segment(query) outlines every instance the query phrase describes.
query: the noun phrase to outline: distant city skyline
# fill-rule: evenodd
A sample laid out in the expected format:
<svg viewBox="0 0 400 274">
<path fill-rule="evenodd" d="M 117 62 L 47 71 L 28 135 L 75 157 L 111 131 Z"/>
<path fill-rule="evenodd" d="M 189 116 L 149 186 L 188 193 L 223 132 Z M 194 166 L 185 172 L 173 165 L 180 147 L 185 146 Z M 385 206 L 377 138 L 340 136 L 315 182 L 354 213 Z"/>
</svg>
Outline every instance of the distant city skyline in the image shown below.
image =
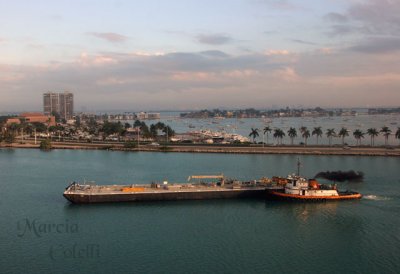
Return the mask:
<svg viewBox="0 0 400 274">
<path fill-rule="evenodd" d="M 212 1 L 208 0 L 132 1 L 125 0 L 111 1 L 32 1 L 22 0 L 10 1 L 0 0 L 0 72 L 0 112 L 34 110 L 42 110 L 42 94 L 50 90 L 69 90 L 74 93 L 75 111 L 123 110 L 181 110 L 221 108 L 234 109 L 251 107 L 263 109 L 275 106 L 290 107 L 397 107 L 400 103 L 400 2 L 392 0 L 242 0 Z"/>
</svg>

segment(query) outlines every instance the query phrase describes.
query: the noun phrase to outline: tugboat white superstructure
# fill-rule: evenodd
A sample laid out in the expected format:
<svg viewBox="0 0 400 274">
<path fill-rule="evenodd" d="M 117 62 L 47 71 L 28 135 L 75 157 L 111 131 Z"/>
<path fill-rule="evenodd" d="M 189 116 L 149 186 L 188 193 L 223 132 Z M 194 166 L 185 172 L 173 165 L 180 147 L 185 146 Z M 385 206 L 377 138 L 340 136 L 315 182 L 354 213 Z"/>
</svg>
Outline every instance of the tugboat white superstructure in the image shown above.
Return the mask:
<svg viewBox="0 0 400 274">
<path fill-rule="evenodd" d="M 311 201 L 312 200 L 316 201 L 329 200 L 339 200 L 358 199 L 362 197 L 361 193 L 353 192 L 349 191 L 341 192 L 337 190 L 336 185 L 329 185 L 319 184 L 315 179 L 307 180 L 299 176 L 289 175 L 287 179 L 287 183 L 284 189 L 280 191 L 270 191 L 270 195 L 276 198 L 295 200 Z"/>
<path fill-rule="evenodd" d="M 341 192 L 337 190 L 336 184 L 330 185 L 320 184 L 314 179 L 307 180 L 299 175 L 300 163 L 298 161 L 298 175 L 289 175 L 286 180 L 287 182 L 283 190 L 273 190 L 269 192 L 269 195 L 276 198 L 294 200 L 311 201 L 340 200 L 359 199 L 363 196 L 360 193 L 348 191 Z"/>
</svg>

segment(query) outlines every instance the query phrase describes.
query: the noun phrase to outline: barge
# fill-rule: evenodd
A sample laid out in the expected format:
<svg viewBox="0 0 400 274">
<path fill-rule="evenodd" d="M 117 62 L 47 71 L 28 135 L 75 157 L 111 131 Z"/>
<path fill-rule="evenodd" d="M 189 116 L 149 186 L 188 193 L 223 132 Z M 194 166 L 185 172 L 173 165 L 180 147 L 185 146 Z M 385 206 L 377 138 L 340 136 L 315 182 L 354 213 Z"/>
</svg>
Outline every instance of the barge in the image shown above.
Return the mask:
<svg viewBox="0 0 400 274">
<path fill-rule="evenodd" d="M 285 178 L 279 177 L 266 178 L 245 182 L 227 179 L 222 175 L 204 175 L 190 176 L 188 180 L 199 179 L 198 183 L 170 184 L 166 181 L 161 184 L 156 183 L 135 185 L 98 185 L 85 183 L 81 184 L 74 182 L 69 185 L 64 191 L 63 196 L 72 203 L 82 204 L 93 203 L 122 202 L 151 201 L 180 200 L 228 199 L 239 198 L 266 198 L 291 200 L 312 201 L 342 200 L 359 199 L 363 196 L 360 193 L 348 191 L 338 191 L 335 185 L 326 185 L 318 183 L 315 179 L 308 180 L 299 176 L 299 171 L 297 175 L 290 175 Z M 214 182 L 204 182 L 205 179 L 214 179 Z"/>
<path fill-rule="evenodd" d="M 129 185 L 102 185 L 72 183 L 65 189 L 63 196 L 72 203 L 95 203 L 118 202 L 153 201 L 178 200 L 224 199 L 243 198 L 265 198 L 266 188 L 278 190 L 283 188 L 283 186 L 264 179 L 257 181 L 243 182 L 235 180 L 227 180 L 223 175 L 211 176 L 190 176 L 189 179 L 218 179 L 217 182 L 206 183 L 201 181 L 194 183 L 171 184 L 167 182 L 160 184 L 153 183 L 151 184 Z"/>
</svg>

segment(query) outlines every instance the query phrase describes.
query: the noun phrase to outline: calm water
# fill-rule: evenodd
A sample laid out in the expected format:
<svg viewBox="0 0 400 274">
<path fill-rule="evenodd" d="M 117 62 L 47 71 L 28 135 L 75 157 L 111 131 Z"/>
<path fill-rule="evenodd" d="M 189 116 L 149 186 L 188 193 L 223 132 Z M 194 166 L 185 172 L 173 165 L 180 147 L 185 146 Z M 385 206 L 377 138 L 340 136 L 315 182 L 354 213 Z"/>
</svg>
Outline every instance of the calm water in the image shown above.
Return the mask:
<svg viewBox="0 0 400 274">
<path fill-rule="evenodd" d="M 0 264 L 2 273 L 65 273 L 75 271 L 93 273 L 272 273 L 280 272 L 317 273 L 397 273 L 400 266 L 400 158 L 364 157 L 328 157 L 302 156 L 303 173 L 310 177 L 320 171 L 353 169 L 366 172 L 364 183 L 343 183 L 339 186 L 362 192 L 366 196 L 361 201 L 355 201 L 311 204 L 276 202 L 258 200 L 192 201 L 141 203 L 134 204 L 71 205 L 61 195 L 69 181 L 88 179 L 101 183 L 142 183 L 165 180 L 184 182 L 189 175 L 199 173 L 222 173 L 241 179 L 254 179 L 262 176 L 285 175 L 295 169 L 296 156 L 260 155 L 150 153 L 126 153 L 122 152 L 61 150 L 46 152 L 35 150 L 0 150 Z"/>
</svg>

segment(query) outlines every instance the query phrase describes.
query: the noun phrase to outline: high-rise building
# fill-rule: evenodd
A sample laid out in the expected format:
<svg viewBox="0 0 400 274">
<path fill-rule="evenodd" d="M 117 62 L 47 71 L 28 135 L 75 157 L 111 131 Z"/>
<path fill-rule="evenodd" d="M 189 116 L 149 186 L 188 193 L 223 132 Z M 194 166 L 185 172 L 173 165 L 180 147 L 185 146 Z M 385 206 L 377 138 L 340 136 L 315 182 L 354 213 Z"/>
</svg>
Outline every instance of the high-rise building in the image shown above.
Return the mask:
<svg viewBox="0 0 400 274">
<path fill-rule="evenodd" d="M 65 92 L 59 94 L 60 112 L 61 117 L 66 120 L 72 119 L 73 117 L 73 105 L 74 107 L 73 100 L 73 93 Z"/>
<path fill-rule="evenodd" d="M 43 110 L 45 115 L 52 115 L 52 113 L 57 112 L 58 114 L 59 110 L 59 98 L 58 93 L 44 93 L 43 96 Z"/>
<path fill-rule="evenodd" d="M 68 120 L 72 118 L 73 116 L 74 103 L 73 102 L 73 93 L 68 92 L 58 93 L 49 92 L 43 94 L 43 110 L 45 115 L 52 115 L 53 113 L 57 113 L 59 114 L 61 119 Z"/>
</svg>

